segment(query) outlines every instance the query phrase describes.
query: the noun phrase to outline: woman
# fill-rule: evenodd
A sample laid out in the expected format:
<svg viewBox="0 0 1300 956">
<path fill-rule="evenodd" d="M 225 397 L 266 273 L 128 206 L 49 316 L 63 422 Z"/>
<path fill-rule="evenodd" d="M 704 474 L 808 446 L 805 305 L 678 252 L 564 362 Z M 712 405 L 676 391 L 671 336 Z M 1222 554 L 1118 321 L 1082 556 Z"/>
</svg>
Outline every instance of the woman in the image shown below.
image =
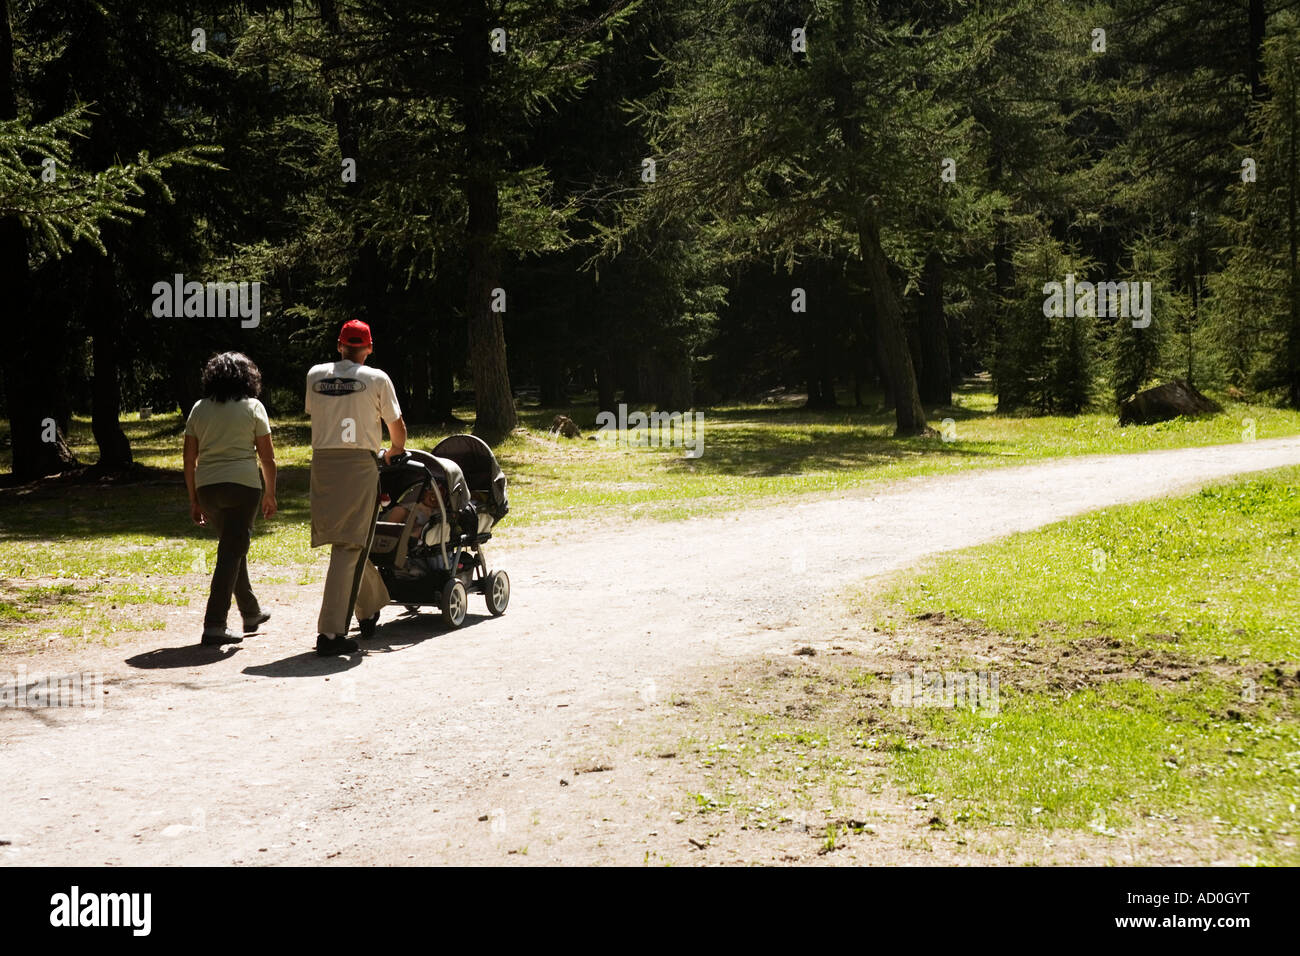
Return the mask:
<svg viewBox="0 0 1300 956">
<path fill-rule="evenodd" d="M 212 356 L 202 373 L 203 398 L 194 405 L 186 424 L 184 444 L 184 473 L 189 495 L 191 516 L 199 526 L 211 521 L 219 535 L 218 553 L 205 614 L 201 644 L 212 646 L 241 642 L 242 637 L 226 630 L 232 592 L 243 620 L 243 633 L 252 633 L 271 617 L 261 609 L 249 582 L 246 559 L 254 520 L 260 502 L 261 514 L 268 519 L 276 512 L 276 465 L 267 412 L 257 397 L 262 384 L 258 368 L 244 353 L 228 352 Z"/>
</svg>

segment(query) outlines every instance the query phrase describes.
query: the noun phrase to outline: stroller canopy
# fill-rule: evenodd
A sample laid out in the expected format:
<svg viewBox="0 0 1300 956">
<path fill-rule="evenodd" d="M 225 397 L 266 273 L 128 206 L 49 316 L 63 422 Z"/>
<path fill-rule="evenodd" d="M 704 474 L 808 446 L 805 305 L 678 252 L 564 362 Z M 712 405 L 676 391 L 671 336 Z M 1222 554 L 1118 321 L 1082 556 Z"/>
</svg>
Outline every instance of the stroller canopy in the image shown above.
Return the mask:
<svg viewBox="0 0 1300 956">
<path fill-rule="evenodd" d="M 386 467 L 381 473 L 381 482 L 385 491 L 395 502 L 405 489 L 422 480 L 428 475 L 442 479 L 446 486 L 448 499 L 445 504 L 449 511 L 457 512 L 471 502 L 470 489 L 462 469 L 455 461 L 437 456 L 418 450 L 408 449 L 406 459 L 394 465 Z"/>
<path fill-rule="evenodd" d="M 470 492 L 482 492 L 490 497 L 490 512 L 498 519 L 506 514 L 508 510 L 505 475 L 488 445 L 473 435 L 464 434 L 450 436 L 438 444 L 433 450 L 432 457 L 454 464 L 462 474 Z"/>
</svg>

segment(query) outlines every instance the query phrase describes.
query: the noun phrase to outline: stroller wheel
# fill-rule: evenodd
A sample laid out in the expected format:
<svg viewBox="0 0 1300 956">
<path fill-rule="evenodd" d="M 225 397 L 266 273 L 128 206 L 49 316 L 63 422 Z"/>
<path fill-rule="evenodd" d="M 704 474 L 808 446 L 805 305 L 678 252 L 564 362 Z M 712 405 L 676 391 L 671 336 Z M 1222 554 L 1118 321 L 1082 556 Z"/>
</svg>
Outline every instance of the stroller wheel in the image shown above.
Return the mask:
<svg viewBox="0 0 1300 956">
<path fill-rule="evenodd" d="M 487 602 L 488 609 L 493 616 L 499 616 L 504 613 L 508 605 L 510 597 L 510 584 L 508 576 L 504 571 L 498 570 L 490 574 L 484 584 L 484 592 Z"/>
<path fill-rule="evenodd" d="M 418 614 L 420 610 L 421 606 L 414 604 L 406 604 L 404 606 L 406 611 L 413 614 Z"/>
<path fill-rule="evenodd" d="M 443 588 L 440 599 L 440 606 L 447 626 L 452 629 L 459 628 L 464 622 L 467 610 L 467 594 L 464 584 L 458 579 L 451 579 Z"/>
</svg>

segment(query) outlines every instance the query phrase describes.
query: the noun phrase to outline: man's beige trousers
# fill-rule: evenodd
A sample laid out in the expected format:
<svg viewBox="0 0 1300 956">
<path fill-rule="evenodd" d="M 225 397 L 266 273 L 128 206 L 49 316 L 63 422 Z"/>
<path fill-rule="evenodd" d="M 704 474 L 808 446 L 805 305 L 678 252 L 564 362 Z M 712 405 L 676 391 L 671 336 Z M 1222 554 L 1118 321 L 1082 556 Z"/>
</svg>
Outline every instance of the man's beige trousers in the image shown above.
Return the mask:
<svg viewBox="0 0 1300 956">
<path fill-rule="evenodd" d="M 310 470 L 311 540 L 312 548 L 330 544 L 332 548 L 318 623 L 318 633 L 326 635 L 346 635 L 354 609 L 358 621 L 373 616 L 389 601 L 389 594 L 378 572 L 368 559 L 378 512 L 378 475 L 375 455 L 365 450 L 315 450 Z"/>
</svg>

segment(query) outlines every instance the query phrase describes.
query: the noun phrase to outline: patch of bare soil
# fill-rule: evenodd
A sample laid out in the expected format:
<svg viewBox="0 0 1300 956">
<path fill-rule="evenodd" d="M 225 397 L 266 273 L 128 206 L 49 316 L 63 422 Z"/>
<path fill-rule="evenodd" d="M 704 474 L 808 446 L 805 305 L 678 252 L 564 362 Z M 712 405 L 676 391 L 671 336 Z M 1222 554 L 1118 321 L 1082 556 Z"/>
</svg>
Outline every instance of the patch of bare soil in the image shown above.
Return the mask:
<svg viewBox="0 0 1300 956">
<path fill-rule="evenodd" d="M 889 771 L 892 754 L 901 748 L 944 747 L 905 707 L 890 706 L 895 676 L 921 666 L 926 672 L 954 671 L 981 665 L 1001 672 L 1003 688 L 1021 692 L 1071 692 L 1108 682 L 1138 679 L 1161 685 L 1178 684 L 1212 663 L 1130 646 L 1105 637 L 1038 644 L 1016 640 L 939 613 L 906 623 L 885 640 L 879 632 L 859 641 L 845 636 L 829 646 L 800 645 L 719 668 L 697 670 L 630 732 L 615 735 L 600 759 L 621 770 L 588 796 L 599 805 L 635 808 L 634 822 L 622 811 L 617 817 L 643 852 L 643 862 L 678 865 L 719 863 L 932 865 L 1043 864 L 1227 864 L 1251 862 L 1254 851 L 1241 840 L 1224 840 L 1209 821 L 1142 819 L 1120 832 L 1026 829 L 973 824 L 963 811 L 935 795 L 902 792 Z M 1300 683 L 1296 675 L 1274 666 L 1253 664 L 1217 677 L 1267 679 L 1293 691 Z M 1224 717 L 1250 720 L 1252 705 L 1245 703 Z"/>
<path fill-rule="evenodd" d="M 998 668 L 1004 673 L 1001 684 L 1026 692 L 1068 693 L 1110 682 L 1141 680 L 1159 688 L 1178 685 L 1205 674 L 1239 685 L 1247 681 L 1288 690 L 1300 687 L 1300 671 L 1288 662 L 1229 662 L 1219 657 L 1188 654 L 1175 647 L 1176 635 L 1148 635 L 1165 646 L 1152 646 L 1101 634 L 1068 640 L 1051 634 L 1065 628 L 1053 622 L 1039 622 L 1044 639 L 1016 640 L 984 627 L 981 623 L 949 618 L 944 612 L 930 612 L 908 621 L 890 657 L 904 669 L 923 664 L 927 670 Z M 894 617 L 896 612 L 881 609 L 882 616 Z"/>
</svg>

